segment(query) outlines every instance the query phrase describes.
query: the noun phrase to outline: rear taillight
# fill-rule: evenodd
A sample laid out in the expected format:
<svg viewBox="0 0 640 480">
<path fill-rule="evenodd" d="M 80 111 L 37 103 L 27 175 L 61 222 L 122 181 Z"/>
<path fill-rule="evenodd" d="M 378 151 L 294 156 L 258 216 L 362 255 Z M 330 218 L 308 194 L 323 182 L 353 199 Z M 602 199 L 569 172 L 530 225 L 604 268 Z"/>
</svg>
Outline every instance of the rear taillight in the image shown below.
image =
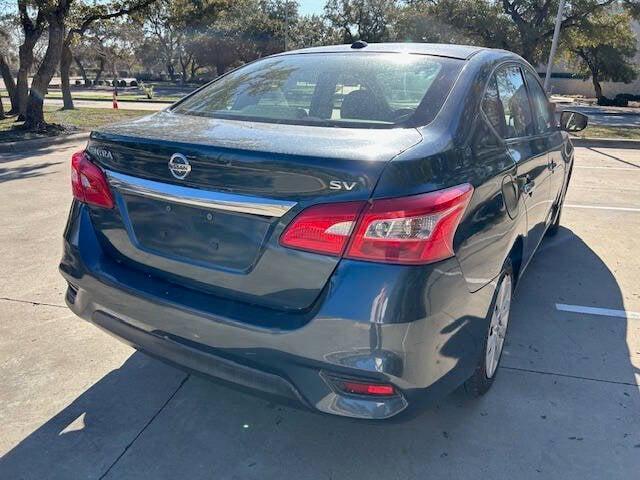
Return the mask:
<svg viewBox="0 0 640 480">
<path fill-rule="evenodd" d="M 360 212 L 364 206 L 366 202 L 344 202 L 346 203 L 325 204 L 313 206 L 300 213 L 287 228 L 281 237 L 280 242 L 285 246 L 323 254 L 338 255 L 342 254 Z"/>
<path fill-rule="evenodd" d="M 329 204 L 313 206 L 299 214 L 285 231 L 281 238 L 282 245 L 325 254 L 340 255 L 344 252 L 344 257 L 371 261 L 401 264 L 424 264 L 438 261 L 453 256 L 453 239 L 458 225 L 473 193 L 473 188 L 469 183 L 442 190 L 414 196 L 377 200 L 368 203 L 356 202 Z"/>
<path fill-rule="evenodd" d="M 111 192 L 105 175 L 101 169 L 91 162 L 84 151 L 73 153 L 71 163 L 71 175 L 73 196 L 79 201 L 96 206 L 107 208 L 113 208 L 114 204 L 113 197 Z"/>
</svg>

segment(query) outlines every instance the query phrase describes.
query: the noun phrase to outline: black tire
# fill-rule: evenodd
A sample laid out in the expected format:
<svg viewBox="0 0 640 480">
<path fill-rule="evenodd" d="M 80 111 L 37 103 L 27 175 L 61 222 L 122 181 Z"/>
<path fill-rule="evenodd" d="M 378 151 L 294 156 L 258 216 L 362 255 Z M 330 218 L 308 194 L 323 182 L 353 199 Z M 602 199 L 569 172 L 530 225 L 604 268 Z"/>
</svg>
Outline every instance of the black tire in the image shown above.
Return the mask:
<svg viewBox="0 0 640 480">
<path fill-rule="evenodd" d="M 476 368 L 473 374 L 464 384 L 464 388 L 467 394 L 474 398 L 482 396 L 490 389 L 494 382 L 498 372 L 502 353 L 501 349 L 498 359 L 498 363 L 492 376 L 487 375 L 487 354 L 488 339 L 491 328 L 491 321 L 496 305 L 500 288 L 507 276 L 511 282 L 511 288 L 509 294 L 512 299 L 513 289 L 513 271 L 510 259 L 506 261 L 500 276 L 489 311 L 487 321 L 487 328 L 484 339 L 484 346 Z M 508 332 L 508 321 L 506 330 L 505 337 Z"/>
</svg>

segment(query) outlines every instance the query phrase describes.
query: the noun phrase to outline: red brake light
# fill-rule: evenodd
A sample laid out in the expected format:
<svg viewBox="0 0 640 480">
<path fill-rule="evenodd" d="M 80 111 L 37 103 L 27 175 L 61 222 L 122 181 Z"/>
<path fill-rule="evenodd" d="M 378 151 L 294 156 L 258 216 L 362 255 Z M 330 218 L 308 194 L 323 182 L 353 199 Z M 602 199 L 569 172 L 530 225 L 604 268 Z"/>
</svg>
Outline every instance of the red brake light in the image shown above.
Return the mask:
<svg viewBox="0 0 640 480">
<path fill-rule="evenodd" d="M 113 208 L 114 204 L 113 198 L 106 178 L 102 170 L 90 161 L 84 151 L 73 153 L 71 163 L 71 179 L 73 196 L 80 201 L 89 204 L 106 208 Z"/>
<path fill-rule="evenodd" d="M 378 200 L 373 201 L 370 206 L 363 211 L 345 256 L 351 258 L 403 264 L 423 264 L 435 262 L 453 256 L 453 240 L 457 227 L 473 193 L 473 186 L 466 184 L 425 194 L 399 198 Z"/>
<path fill-rule="evenodd" d="M 380 262 L 402 264 L 423 264 L 435 262 L 453 256 L 453 239 L 458 225 L 473 193 L 473 188 L 469 183 L 442 190 L 419 195 L 389 199 L 375 200 L 371 202 L 354 202 L 316 205 L 305 210 L 294 219 L 281 237 L 281 245 L 324 254 L 341 255 L 346 250 L 345 257 Z"/>
<path fill-rule="evenodd" d="M 283 246 L 331 255 L 342 255 L 358 215 L 366 202 L 346 202 L 344 203 L 326 204 L 313 206 L 300 213 L 286 229 L 280 238 L 280 242 Z"/>
</svg>

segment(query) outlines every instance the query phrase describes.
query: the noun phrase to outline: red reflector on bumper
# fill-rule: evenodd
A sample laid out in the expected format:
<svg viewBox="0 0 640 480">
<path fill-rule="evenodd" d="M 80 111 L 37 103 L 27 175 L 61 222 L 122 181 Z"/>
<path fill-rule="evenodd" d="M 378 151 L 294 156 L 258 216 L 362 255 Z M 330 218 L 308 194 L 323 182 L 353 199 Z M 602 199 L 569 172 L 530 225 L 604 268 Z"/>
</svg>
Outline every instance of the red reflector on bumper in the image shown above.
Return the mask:
<svg viewBox="0 0 640 480">
<path fill-rule="evenodd" d="M 386 384 L 373 384 L 348 381 L 337 381 L 338 385 L 340 389 L 347 393 L 375 396 L 389 396 L 397 394 L 394 386 Z"/>
</svg>

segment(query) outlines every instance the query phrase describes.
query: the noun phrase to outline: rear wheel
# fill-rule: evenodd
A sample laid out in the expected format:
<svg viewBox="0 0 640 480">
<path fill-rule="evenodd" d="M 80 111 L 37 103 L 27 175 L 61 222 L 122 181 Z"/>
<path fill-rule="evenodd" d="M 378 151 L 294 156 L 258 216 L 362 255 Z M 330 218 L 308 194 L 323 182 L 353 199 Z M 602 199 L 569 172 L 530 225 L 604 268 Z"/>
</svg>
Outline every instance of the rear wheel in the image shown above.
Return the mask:
<svg viewBox="0 0 640 480">
<path fill-rule="evenodd" d="M 502 352 L 507 331 L 513 288 L 513 276 L 511 262 L 507 262 L 500 277 L 490 312 L 489 324 L 485 339 L 485 345 L 474 374 L 465 382 L 465 390 L 472 396 L 480 396 L 487 392 L 493 383 L 496 375 Z"/>
</svg>

